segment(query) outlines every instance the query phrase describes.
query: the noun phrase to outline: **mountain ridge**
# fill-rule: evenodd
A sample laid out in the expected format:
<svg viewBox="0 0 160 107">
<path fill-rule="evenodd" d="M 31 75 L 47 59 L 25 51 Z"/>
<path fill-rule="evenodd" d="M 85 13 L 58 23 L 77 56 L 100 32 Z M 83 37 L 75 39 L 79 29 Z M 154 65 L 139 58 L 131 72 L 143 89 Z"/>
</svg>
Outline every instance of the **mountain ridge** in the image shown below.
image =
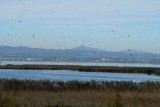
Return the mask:
<svg viewBox="0 0 160 107">
<path fill-rule="evenodd" d="M 50 50 L 76 50 L 87 51 L 85 50 L 90 51 L 97 51 L 112 52 L 117 52 L 132 53 L 150 53 L 145 51 L 133 50 L 133 49 L 118 51 L 112 51 L 106 50 L 95 48 L 90 47 L 83 45 L 78 46 L 73 48 L 67 49 L 61 49 L 47 48 L 39 48 L 35 47 L 23 46 L 7 46 L 3 45 L 5 46 L 0 46 L 0 48 L 22 48 L 35 49 Z M 159 54 L 157 53 L 152 53 L 150 54 Z"/>
<path fill-rule="evenodd" d="M 0 46 L 0 60 L 31 60 L 40 61 L 38 60 L 45 61 L 70 61 L 89 62 L 111 62 L 136 63 L 160 63 L 160 56 L 159 54 L 155 54 L 144 52 L 135 51 L 131 50 L 126 51 L 114 52 L 102 50 L 94 48 L 87 47 L 83 45 L 82 45 L 72 49 L 61 49 L 63 50 L 57 49 L 48 49 L 36 48 L 32 48 L 24 46 L 15 47 L 9 46 Z"/>
</svg>

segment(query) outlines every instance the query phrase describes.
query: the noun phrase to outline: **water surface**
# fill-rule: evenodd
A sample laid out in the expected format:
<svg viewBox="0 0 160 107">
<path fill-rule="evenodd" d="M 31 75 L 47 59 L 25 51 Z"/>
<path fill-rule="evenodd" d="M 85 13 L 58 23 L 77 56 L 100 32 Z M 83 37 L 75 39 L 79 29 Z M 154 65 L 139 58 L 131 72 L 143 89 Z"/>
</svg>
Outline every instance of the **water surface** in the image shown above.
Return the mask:
<svg viewBox="0 0 160 107">
<path fill-rule="evenodd" d="M 11 79 L 9 78 L 23 79 L 40 80 L 47 80 L 45 79 L 52 80 L 58 80 L 67 81 L 71 80 L 88 81 L 92 80 L 101 81 L 131 81 L 135 82 L 150 81 L 160 81 L 160 76 L 150 75 L 145 74 L 129 73 L 110 73 L 92 72 L 83 72 L 68 70 L 25 70 L 7 69 L 0 69 L 0 78 L 6 78 Z"/>
</svg>

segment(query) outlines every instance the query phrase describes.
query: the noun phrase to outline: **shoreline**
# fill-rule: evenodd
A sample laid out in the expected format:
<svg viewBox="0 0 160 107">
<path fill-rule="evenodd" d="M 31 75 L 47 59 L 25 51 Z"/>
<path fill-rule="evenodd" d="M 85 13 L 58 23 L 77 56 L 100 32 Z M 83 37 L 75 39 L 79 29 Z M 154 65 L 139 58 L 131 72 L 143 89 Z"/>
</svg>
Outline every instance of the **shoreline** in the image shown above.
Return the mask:
<svg viewBox="0 0 160 107">
<path fill-rule="evenodd" d="M 37 65 L 32 64 L 20 65 L 7 64 L 9 65 L 0 65 L 0 69 L 15 69 L 32 70 L 70 70 L 84 72 L 102 72 L 119 73 L 138 73 L 152 75 L 150 74 L 156 75 L 160 75 L 160 68 L 146 67 L 126 67 L 110 66 L 88 66 L 72 65 L 41 65 L 41 64 L 39 65 L 35 64 Z"/>
</svg>

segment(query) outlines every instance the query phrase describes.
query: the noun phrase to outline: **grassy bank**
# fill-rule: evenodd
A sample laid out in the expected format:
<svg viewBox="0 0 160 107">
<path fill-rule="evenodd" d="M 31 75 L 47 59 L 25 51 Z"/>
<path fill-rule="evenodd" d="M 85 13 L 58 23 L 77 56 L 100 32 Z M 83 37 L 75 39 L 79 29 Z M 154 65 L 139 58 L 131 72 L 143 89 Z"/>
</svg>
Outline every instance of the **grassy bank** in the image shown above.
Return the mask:
<svg viewBox="0 0 160 107">
<path fill-rule="evenodd" d="M 24 69 L 26 70 L 31 69 L 35 70 L 33 69 L 40 70 L 64 70 L 62 69 L 69 70 L 83 71 L 90 72 L 111 72 L 126 73 L 143 73 L 151 75 L 150 74 L 160 75 L 160 68 L 143 67 L 121 67 L 105 66 L 85 66 L 69 65 L 0 65 L 0 69 Z"/>
<path fill-rule="evenodd" d="M 122 82 L 117 82 L 113 81 L 111 82 L 101 81 L 103 82 L 91 81 L 86 82 L 78 81 L 69 81 L 65 82 L 61 81 L 51 81 L 47 80 L 39 81 L 28 80 L 6 79 L 0 79 L 0 107 L 160 107 L 160 82 L 145 82 L 137 83 L 120 81 Z"/>
<path fill-rule="evenodd" d="M 160 100 L 159 102 L 160 96 L 160 91 L 144 91 L 140 92 L 134 91 L 110 91 L 112 92 L 104 91 L 72 91 L 58 92 L 38 91 L 0 91 L 0 96 L 1 94 L 0 101 L 0 107 L 160 107 Z"/>
</svg>

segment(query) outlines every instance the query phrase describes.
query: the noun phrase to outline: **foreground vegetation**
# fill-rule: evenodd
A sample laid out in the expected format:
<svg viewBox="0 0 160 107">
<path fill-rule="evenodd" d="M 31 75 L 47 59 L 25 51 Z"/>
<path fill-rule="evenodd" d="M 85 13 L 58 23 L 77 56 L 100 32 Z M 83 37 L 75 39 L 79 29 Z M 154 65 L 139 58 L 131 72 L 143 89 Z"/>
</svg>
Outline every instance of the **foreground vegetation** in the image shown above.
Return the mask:
<svg viewBox="0 0 160 107">
<path fill-rule="evenodd" d="M 0 88 L 3 90 L 12 91 L 10 90 L 17 91 L 48 91 L 52 92 L 65 91 L 80 91 L 87 90 L 104 91 L 141 91 L 159 91 L 160 89 L 160 81 L 158 82 L 143 82 L 137 83 L 130 81 L 126 82 L 128 81 L 93 81 L 95 80 L 89 81 L 65 81 L 67 82 L 62 81 L 58 81 L 40 80 L 25 80 L 9 79 L 11 80 L 5 79 L 0 79 Z"/>
<path fill-rule="evenodd" d="M 102 81 L 65 81 L 67 82 L 61 81 L 37 80 L 28 80 L 6 79 L 0 79 L 0 107 L 160 107 L 160 82 L 143 82 L 137 83 L 130 81 Z M 144 73 L 151 74 L 160 75 L 160 68 L 156 68 L 122 67 L 104 67 L 96 66 L 92 67 L 88 66 L 73 66 L 65 65 L 67 66 L 57 65 L 0 65 L 0 69 L 23 69 L 27 70 L 27 69 L 50 70 L 60 70 L 64 69 L 69 70 L 74 70 L 92 72 L 108 72 L 131 73 Z"/>
<path fill-rule="evenodd" d="M 144 67 L 121 67 L 105 66 L 86 66 L 70 65 L 13 65 L 9 64 L 7 65 L 0 65 L 0 69 L 24 69 L 26 70 L 31 69 L 35 70 L 33 69 L 40 70 L 65 70 L 63 69 L 68 70 L 84 71 L 89 72 L 111 72 L 126 73 L 143 73 L 151 75 L 150 74 L 160 75 L 160 68 Z"/>
<path fill-rule="evenodd" d="M 160 82 L 145 82 L 137 83 L 120 81 L 122 82 L 108 82 L 104 81 L 100 82 L 92 81 L 85 82 L 79 81 L 69 81 L 65 82 L 61 81 L 51 81 L 47 80 L 41 81 L 42 80 L 36 81 L 30 80 L 4 79 L 0 79 L 0 107 L 160 107 Z"/>
<path fill-rule="evenodd" d="M 0 107 L 160 107 L 160 100 L 159 102 L 160 96 L 160 91 L 143 92 L 129 91 L 124 91 L 126 92 L 120 91 L 113 91 L 109 92 L 105 91 L 72 91 L 58 92 L 38 91 L 0 91 L 1 95 L 0 100 Z"/>
</svg>

